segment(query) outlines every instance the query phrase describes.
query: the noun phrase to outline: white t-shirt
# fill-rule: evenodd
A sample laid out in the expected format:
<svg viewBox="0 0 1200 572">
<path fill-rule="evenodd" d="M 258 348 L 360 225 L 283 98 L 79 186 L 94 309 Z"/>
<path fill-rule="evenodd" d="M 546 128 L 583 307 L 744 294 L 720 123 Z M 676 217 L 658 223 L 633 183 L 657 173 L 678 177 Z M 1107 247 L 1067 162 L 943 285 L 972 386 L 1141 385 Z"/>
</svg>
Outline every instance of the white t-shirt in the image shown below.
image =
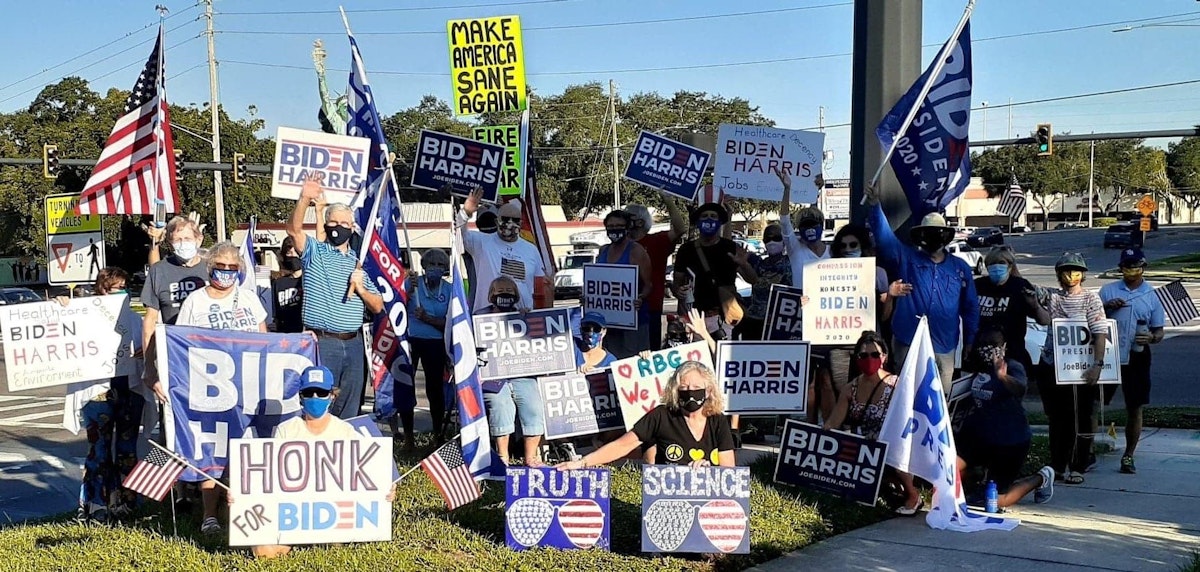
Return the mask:
<svg viewBox="0 0 1200 572">
<path fill-rule="evenodd" d="M 466 231 L 464 235 L 464 248 L 474 259 L 476 282 L 475 310 L 481 310 L 491 305 L 486 295 L 491 284 L 498 276 L 503 275 L 510 277 L 517 283 L 522 307 L 533 309 L 534 277 L 546 277 L 541 255 L 535 245 L 520 238 L 513 242 L 504 241 L 498 233 L 490 234 L 474 231 Z"/>
<path fill-rule="evenodd" d="M 790 264 L 792 268 L 792 285 L 802 288 L 804 271 L 805 266 L 811 263 L 831 258 L 831 249 L 829 244 L 824 245 L 824 253 L 818 257 L 797 235 L 789 217 L 781 217 L 779 222 L 785 242 Z"/>
<path fill-rule="evenodd" d="M 310 440 L 356 439 L 362 437 L 352 425 L 339 418 L 331 416 L 328 424 L 320 434 L 311 433 L 303 417 L 299 416 L 284 421 L 276 427 L 272 438 Z"/>
<path fill-rule="evenodd" d="M 223 298 L 215 299 L 209 295 L 206 288 L 201 288 L 192 293 L 182 304 L 176 324 L 222 330 L 231 330 L 251 332 L 259 332 L 259 324 L 266 323 L 266 313 L 256 293 L 240 288 Z"/>
</svg>

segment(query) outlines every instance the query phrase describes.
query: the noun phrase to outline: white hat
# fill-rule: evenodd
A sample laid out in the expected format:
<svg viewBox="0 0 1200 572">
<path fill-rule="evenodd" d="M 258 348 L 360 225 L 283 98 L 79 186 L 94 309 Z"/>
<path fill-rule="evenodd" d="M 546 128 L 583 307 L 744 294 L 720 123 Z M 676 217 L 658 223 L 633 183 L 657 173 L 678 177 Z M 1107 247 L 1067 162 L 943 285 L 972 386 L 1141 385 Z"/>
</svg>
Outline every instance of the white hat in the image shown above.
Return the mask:
<svg viewBox="0 0 1200 572">
<path fill-rule="evenodd" d="M 522 205 L 519 199 L 511 199 L 499 207 L 499 216 L 503 218 L 523 218 Z"/>
</svg>

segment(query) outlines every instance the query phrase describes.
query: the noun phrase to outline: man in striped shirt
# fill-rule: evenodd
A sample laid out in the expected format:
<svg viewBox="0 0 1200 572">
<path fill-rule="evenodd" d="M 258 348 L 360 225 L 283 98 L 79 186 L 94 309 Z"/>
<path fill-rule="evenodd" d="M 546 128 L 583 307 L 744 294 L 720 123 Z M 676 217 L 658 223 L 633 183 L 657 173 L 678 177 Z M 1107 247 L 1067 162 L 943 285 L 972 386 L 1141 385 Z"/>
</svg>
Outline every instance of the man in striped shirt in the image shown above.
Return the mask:
<svg viewBox="0 0 1200 572">
<path fill-rule="evenodd" d="M 332 372 L 339 393 L 331 408 L 334 415 L 346 419 L 359 416 L 365 387 L 365 354 L 362 330 L 365 309 L 374 314 L 383 311 L 383 300 L 376 286 L 365 278 L 365 274 L 358 264 L 358 253 L 349 246 L 354 224 L 351 210 L 344 204 L 330 204 L 324 214 L 325 242 L 320 242 L 306 235 L 303 228 L 306 209 L 324 194 L 318 181 L 310 178 L 304 184 L 287 229 L 303 264 L 302 283 L 305 295 L 302 304 L 302 317 L 305 328 L 317 336 L 320 363 Z"/>
</svg>

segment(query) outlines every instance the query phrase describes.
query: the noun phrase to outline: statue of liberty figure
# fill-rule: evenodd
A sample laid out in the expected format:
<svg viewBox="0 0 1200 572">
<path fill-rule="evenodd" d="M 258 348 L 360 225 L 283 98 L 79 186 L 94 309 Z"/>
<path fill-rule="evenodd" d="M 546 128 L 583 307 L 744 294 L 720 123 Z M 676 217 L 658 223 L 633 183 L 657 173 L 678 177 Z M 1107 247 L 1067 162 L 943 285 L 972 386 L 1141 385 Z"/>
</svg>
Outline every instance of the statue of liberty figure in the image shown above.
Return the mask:
<svg viewBox="0 0 1200 572">
<path fill-rule="evenodd" d="M 346 126 L 349 116 L 347 99 L 346 95 L 331 96 L 327 86 L 325 62 L 327 53 L 324 49 L 322 40 L 318 39 L 314 42 L 312 56 L 318 80 L 318 87 L 321 100 L 321 105 L 318 115 L 322 130 L 327 133 L 346 135 Z"/>
</svg>

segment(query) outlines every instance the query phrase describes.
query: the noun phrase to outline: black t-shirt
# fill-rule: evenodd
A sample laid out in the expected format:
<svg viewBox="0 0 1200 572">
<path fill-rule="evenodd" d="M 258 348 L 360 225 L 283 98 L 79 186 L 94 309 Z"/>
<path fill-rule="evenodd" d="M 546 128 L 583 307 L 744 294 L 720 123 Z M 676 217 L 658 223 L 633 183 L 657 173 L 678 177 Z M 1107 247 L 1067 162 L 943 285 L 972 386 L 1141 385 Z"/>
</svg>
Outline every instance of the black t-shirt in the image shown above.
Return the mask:
<svg viewBox="0 0 1200 572">
<path fill-rule="evenodd" d="M 722 308 L 717 286 L 734 286 L 737 274 L 737 265 L 729 256 L 736 252 L 736 243 L 729 239 L 723 238 L 713 245 L 700 247 L 698 240 L 682 244 L 677 252 L 674 267 L 675 271 L 687 274 L 689 270 L 695 275 L 694 290 L 694 307 L 700 311 L 718 311 Z M 702 249 L 711 272 L 706 272 L 699 259 L 697 247 Z"/>
<path fill-rule="evenodd" d="M 1023 292 L 1034 288 L 1025 278 L 1011 277 L 1002 285 L 996 285 L 987 276 L 976 278 L 975 283 L 980 309 L 980 329 L 999 328 L 1004 334 L 1007 349 L 1006 357 L 1027 364 L 1030 359 L 1024 343 L 1027 331 L 1026 318 L 1036 316 L 1035 309 L 1028 305 Z"/>
<path fill-rule="evenodd" d="M 207 283 L 208 275 L 207 265 L 203 261 L 192 266 L 177 264 L 173 257 L 162 260 L 150 266 L 140 298 L 145 307 L 157 310 L 164 324 L 175 325 L 183 301 L 193 292 L 204 287 Z"/>
<path fill-rule="evenodd" d="M 715 466 L 719 464 L 718 452 L 734 450 L 732 431 L 727 418 L 721 414 L 707 417 L 703 436 L 699 441 L 695 439 L 682 412 L 674 412 L 666 406 L 659 405 L 635 423 L 632 431 L 640 439 L 643 444 L 656 446 L 656 455 L 655 464 L 687 465 L 696 460 L 706 459 Z"/>
<path fill-rule="evenodd" d="M 275 279 L 272 283 L 272 296 L 274 307 L 274 314 L 275 331 L 281 333 L 299 333 L 303 331 L 302 307 L 303 293 L 302 278 L 290 276 L 282 276 Z"/>
</svg>

